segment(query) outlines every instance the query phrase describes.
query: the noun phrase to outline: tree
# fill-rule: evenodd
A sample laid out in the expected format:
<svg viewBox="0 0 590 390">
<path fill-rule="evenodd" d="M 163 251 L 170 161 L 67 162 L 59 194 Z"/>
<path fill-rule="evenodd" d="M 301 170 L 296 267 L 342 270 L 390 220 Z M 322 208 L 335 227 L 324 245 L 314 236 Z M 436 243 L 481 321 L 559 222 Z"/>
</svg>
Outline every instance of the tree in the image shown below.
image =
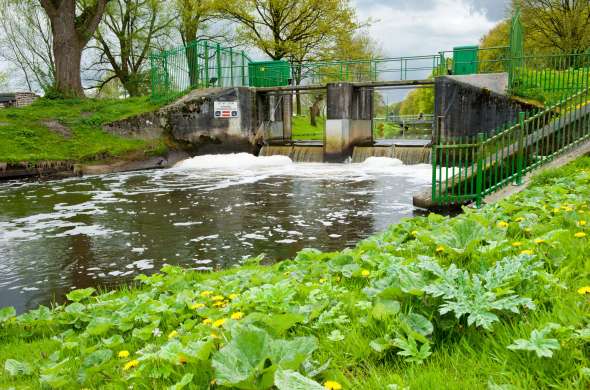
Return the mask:
<svg viewBox="0 0 590 390">
<path fill-rule="evenodd" d="M 94 34 L 100 22 L 106 7 L 108 0 L 39 0 L 50 21 L 52 34 L 56 81 L 55 86 L 56 91 L 63 96 L 70 97 L 84 97 L 81 80 L 81 62 L 82 52 Z"/>
<path fill-rule="evenodd" d="M 100 54 L 98 65 L 108 64 L 113 72 L 98 84 L 99 89 L 116 77 L 130 96 L 140 96 L 148 83 L 148 74 L 145 68 L 149 53 L 154 47 L 154 42 L 167 33 L 174 19 L 166 8 L 166 4 L 159 0 L 112 0 L 106 8 L 103 20 L 96 31 L 95 36 Z"/>
<path fill-rule="evenodd" d="M 258 48 L 274 60 L 279 60 L 292 56 L 302 57 L 302 53 L 310 52 L 315 53 L 318 48 L 334 43 L 335 38 L 345 32 L 352 33 L 359 27 L 355 19 L 355 12 L 347 0 L 217 0 L 217 9 L 223 13 L 228 18 L 240 24 L 239 36 L 245 43 L 250 44 Z"/>
<path fill-rule="evenodd" d="M 48 91 L 55 83 L 55 64 L 53 56 L 53 43 L 50 23 L 44 11 L 37 2 L 7 1 L 0 6 L 0 58 L 11 64 L 22 77 L 26 86 L 29 91 Z M 12 73 L 14 78 L 19 78 L 17 74 Z"/>
<path fill-rule="evenodd" d="M 590 1 L 586 0 L 514 0 L 513 8 L 520 7 L 522 12 L 522 19 L 525 31 L 529 39 L 541 48 L 550 51 L 558 51 L 565 54 L 576 53 L 582 53 L 590 48 Z"/>
</svg>

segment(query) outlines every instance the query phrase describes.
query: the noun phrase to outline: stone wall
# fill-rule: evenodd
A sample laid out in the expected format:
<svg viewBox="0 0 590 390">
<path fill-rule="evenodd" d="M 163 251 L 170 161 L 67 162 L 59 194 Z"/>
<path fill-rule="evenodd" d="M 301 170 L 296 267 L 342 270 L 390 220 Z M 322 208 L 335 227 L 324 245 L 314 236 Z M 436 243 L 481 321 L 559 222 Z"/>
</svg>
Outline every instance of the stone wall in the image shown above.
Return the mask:
<svg viewBox="0 0 590 390">
<path fill-rule="evenodd" d="M 0 94 L 0 108 L 17 107 L 25 107 L 30 105 L 40 97 L 34 93 L 26 92 L 17 92 L 15 93 L 6 93 Z"/>
<path fill-rule="evenodd" d="M 506 95 L 506 90 L 508 83 L 508 74 L 502 74 L 484 75 L 454 76 L 447 76 L 437 77 L 435 83 L 435 125 L 440 127 L 440 133 L 442 137 L 463 136 L 474 136 L 481 132 L 489 134 L 499 127 L 509 123 L 515 123 L 518 119 L 519 112 L 535 108 L 533 105 L 515 100 Z"/>
</svg>

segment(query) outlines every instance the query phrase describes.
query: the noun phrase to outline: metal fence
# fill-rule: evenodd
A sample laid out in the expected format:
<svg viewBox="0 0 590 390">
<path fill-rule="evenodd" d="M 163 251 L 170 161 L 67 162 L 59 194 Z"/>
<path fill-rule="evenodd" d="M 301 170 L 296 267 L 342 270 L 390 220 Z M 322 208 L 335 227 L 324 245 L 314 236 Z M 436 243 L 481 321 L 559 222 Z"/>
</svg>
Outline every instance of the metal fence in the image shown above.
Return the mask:
<svg viewBox="0 0 590 390">
<path fill-rule="evenodd" d="M 579 90 L 588 86 L 590 78 L 590 52 L 581 54 L 533 55 L 515 59 L 510 71 L 510 94 L 529 98 L 550 105 L 556 103 Z"/>
<path fill-rule="evenodd" d="M 480 205 L 484 197 L 511 183 L 521 184 L 524 174 L 550 161 L 557 155 L 590 138 L 590 89 L 586 85 L 570 96 L 544 109 L 520 114 L 519 121 L 496 130 L 494 134 L 487 137 L 482 133 L 474 137 L 459 137 L 442 139 L 438 131 L 434 138 L 432 149 L 432 201 L 438 205 L 461 204 L 473 201 Z"/>
<path fill-rule="evenodd" d="M 171 50 L 154 53 L 150 56 L 151 64 L 151 78 L 152 96 L 155 100 L 199 88 L 233 86 L 249 86 L 248 65 L 251 61 L 243 51 L 236 51 L 231 48 L 227 48 L 207 40 L 193 41 L 187 45 Z"/>
</svg>

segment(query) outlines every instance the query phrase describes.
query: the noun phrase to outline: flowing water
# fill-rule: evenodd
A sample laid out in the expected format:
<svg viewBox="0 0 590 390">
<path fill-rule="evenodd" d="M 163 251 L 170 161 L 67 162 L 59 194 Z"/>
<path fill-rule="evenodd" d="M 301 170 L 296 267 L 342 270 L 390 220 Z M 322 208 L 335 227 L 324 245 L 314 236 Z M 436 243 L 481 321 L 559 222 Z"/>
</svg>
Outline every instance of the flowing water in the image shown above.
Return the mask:
<svg viewBox="0 0 590 390">
<path fill-rule="evenodd" d="M 107 288 L 129 282 L 138 274 L 157 272 L 165 263 L 201 270 L 208 270 L 231 266 L 249 257 L 264 253 L 269 262 L 290 258 L 299 250 L 308 247 L 331 251 L 354 245 L 358 241 L 415 212 L 411 204 L 411 194 L 428 186 L 431 173 L 428 165 L 403 166 L 400 161 L 388 158 L 371 158 L 361 164 L 296 164 L 284 156 L 260 157 L 240 155 L 202 156 L 186 160 L 173 169 L 125 173 L 43 182 L 8 182 L 0 184 L 0 307 L 14 305 L 19 312 L 53 301 L 62 302 L 65 294 L 73 288 L 98 287 Z"/>
</svg>

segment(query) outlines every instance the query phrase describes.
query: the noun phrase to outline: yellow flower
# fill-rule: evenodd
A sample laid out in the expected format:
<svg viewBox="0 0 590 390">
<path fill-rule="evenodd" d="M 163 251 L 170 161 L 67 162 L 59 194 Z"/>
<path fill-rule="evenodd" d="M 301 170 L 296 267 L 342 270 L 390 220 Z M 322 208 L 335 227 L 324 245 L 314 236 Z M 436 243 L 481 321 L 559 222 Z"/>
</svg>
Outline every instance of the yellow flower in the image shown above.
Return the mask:
<svg viewBox="0 0 590 390">
<path fill-rule="evenodd" d="M 322 284 L 326 282 L 326 279 L 324 278 L 320 278 L 319 281 L 320 284 Z"/>
<path fill-rule="evenodd" d="M 516 222 L 520 222 L 524 221 L 524 218 L 523 217 L 519 217 L 515 219 Z"/>
<path fill-rule="evenodd" d="M 580 220 L 578 223 L 579 226 L 584 226 L 588 223 L 584 220 Z"/>
<path fill-rule="evenodd" d="M 532 232 L 532 228 L 528 227 L 523 230 L 528 233 Z"/>
<path fill-rule="evenodd" d="M 126 371 L 130 369 L 138 366 L 139 365 L 139 361 L 137 360 L 131 360 L 124 365 L 123 370 Z"/>
<path fill-rule="evenodd" d="M 168 334 L 168 338 L 170 339 L 174 338 L 178 336 L 178 332 L 175 330 L 174 330 Z"/>
<path fill-rule="evenodd" d="M 218 302 L 214 302 L 212 306 L 215 307 L 222 308 L 226 306 L 228 304 L 224 301 L 216 301 Z"/>
<path fill-rule="evenodd" d="M 585 214 L 585 211 L 583 210 L 579 210 L 580 215 L 581 214 Z"/>
<path fill-rule="evenodd" d="M 234 300 L 238 298 L 239 296 L 239 294 L 233 293 L 228 296 L 230 300 Z"/>
<path fill-rule="evenodd" d="M 526 250 L 522 250 L 520 253 L 523 255 L 533 255 L 534 251 L 533 253 L 533 250 L 528 249 Z"/>
<path fill-rule="evenodd" d="M 584 295 L 586 294 L 590 294 L 590 286 L 584 286 L 586 287 L 582 287 L 577 290 L 578 294 Z"/>
<path fill-rule="evenodd" d="M 586 233 L 584 232 L 578 232 L 577 234 L 576 232 L 574 236 L 577 238 L 582 238 L 586 237 Z"/>
<path fill-rule="evenodd" d="M 181 354 L 179 355 L 178 356 L 178 360 L 179 364 L 183 364 L 187 363 L 187 357 L 185 355 Z"/>
<path fill-rule="evenodd" d="M 226 319 L 220 319 L 213 322 L 213 327 L 218 328 L 222 326 L 226 321 Z"/>
<path fill-rule="evenodd" d="M 211 299 L 214 301 L 220 301 L 224 300 L 224 297 L 221 295 L 215 295 L 217 296 L 213 296 Z"/>
<path fill-rule="evenodd" d="M 542 239 L 538 238 L 534 240 L 535 244 L 540 245 L 538 244 L 542 244 L 546 242 L 544 239 Z"/>
<path fill-rule="evenodd" d="M 330 390 L 340 390 L 342 389 L 342 385 L 340 383 L 333 381 L 326 381 L 324 384 L 324 388 Z"/>
<path fill-rule="evenodd" d="M 202 303 L 195 303 L 190 306 L 191 309 L 195 310 L 205 307 L 206 305 Z"/>
<path fill-rule="evenodd" d="M 231 319 L 235 320 L 239 320 L 243 318 L 244 317 L 244 313 L 242 312 L 233 312 L 235 313 L 231 314 Z"/>
<path fill-rule="evenodd" d="M 216 332 L 212 332 L 210 335 L 210 337 L 214 339 L 218 339 L 220 338 Z"/>
<path fill-rule="evenodd" d="M 412 236 L 417 236 L 418 232 L 417 230 L 413 230 L 411 233 Z"/>
<path fill-rule="evenodd" d="M 208 318 L 205 319 L 201 322 L 206 325 L 208 325 L 212 324 L 212 320 Z"/>
<path fill-rule="evenodd" d="M 436 248 L 436 252 L 438 253 L 441 253 L 445 251 L 443 250 L 445 250 L 443 246 L 439 246 Z"/>
<path fill-rule="evenodd" d="M 130 354 L 129 353 L 127 350 L 121 350 L 120 352 L 119 350 L 118 357 L 121 358 L 125 358 L 129 357 Z"/>
<path fill-rule="evenodd" d="M 369 277 L 370 275 L 370 271 L 365 269 L 364 268 L 361 272 L 361 275 L 364 277 Z"/>
<path fill-rule="evenodd" d="M 555 213 L 559 213 L 560 211 L 560 209 L 558 208 L 554 208 L 553 211 Z"/>
<path fill-rule="evenodd" d="M 513 242 L 512 245 L 514 247 L 519 247 L 523 245 L 522 242 Z"/>
<path fill-rule="evenodd" d="M 503 221 L 499 221 L 497 224 L 498 227 L 501 228 L 506 228 L 510 225 L 507 222 Z"/>
<path fill-rule="evenodd" d="M 203 297 L 207 297 L 211 295 L 212 294 L 214 293 L 211 291 L 206 290 L 202 292 L 199 294 Z"/>
</svg>

